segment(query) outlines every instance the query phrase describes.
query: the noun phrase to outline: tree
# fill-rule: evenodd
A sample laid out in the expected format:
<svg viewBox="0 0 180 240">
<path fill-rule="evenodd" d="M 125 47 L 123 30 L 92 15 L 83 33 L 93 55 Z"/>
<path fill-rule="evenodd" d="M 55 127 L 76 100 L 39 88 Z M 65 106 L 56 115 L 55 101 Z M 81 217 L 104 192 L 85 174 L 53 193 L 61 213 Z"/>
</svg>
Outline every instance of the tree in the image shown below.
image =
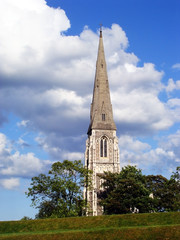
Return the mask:
<svg viewBox="0 0 180 240">
<path fill-rule="evenodd" d="M 151 193 L 152 198 L 154 199 L 153 204 L 153 211 L 156 212 L 162 212 L 166 211 L 168 205 L 167 192 L 168 183 L 168 179 L 160 175 L 150 175 L 146 176 L 146 187 Z"/>
<path fill-rule="evenodd" d="M 64 162 L 57 162 L 52 165 L 51 169 L 47 175 L 43 174 L 32 178 L 31 187 L 26 194 L 27 196 L 31 198 L 33 206 L 39 209 L 39 214 L 35 217 L 39 218 L 58 217 L 81 216 L 85 207 L 85 202 L 83 198 L 83 188 L 86 184 L 89 186 L 91 182 L 91 172 L 82 166 L 81 161 L 76 161 L 72 162 L 67 160 L 62 161 Z"/>
<path fill-rule="evenodd" d="M 169 189 L 170 189 L 169 193 L 171 196 L 171 200 L 172 204 L 170 210 L 173 211 L 180 211 L 180 167 L 177 167 L 176 170 L 176 172 L 172 174 L 168 184 L 169 185 Z"/>
<path fill-rule="evenodd" d="M 103 191 L 99 192 L 99 198 L 101 199 L 100 203 L 104 208 L 104 214 L 114 214 L 129 213 L 138 211 L 142 213 L 144 212 L 148 212 L 152 210 L 152 205 L 153 199 L 149 197 L 150 192 L 145 186 L 145 177 L 140 170 L 133 166 L 125 166 L 120 173 L 114 173 L 106 172 L 102 177 L 103 181 L 104 181 L 102 185 L 104 189 Z"/>
<path fill-rule="evenodd" d="M 177 168 L 176 172 L 172 174 L 171 178 L 169 180 L 166 178 L 160 175 L 154 176 L 155 175 L 150 175 L 146 176 L 146 187 L 150 190 L 153 195 L 154 202 L 154 206 L 153 207 L 155 212 L 174 211 L 178 211 L 180 208 L 180 175 L 179 170 L 180 172 L 180 167 L 177 167 Z"/>
<path fill-rule="evenodd" d="M 176 169 L 176 170 L 175 174 L 173 171 L 173 174 L 171 176 L 171 180 L 175 180 L 179 186 L 180 184 L 180 167 L 179 165 Z"/>
<path fill-rule="evenodd" d="M 171 178 L 169 180 L 161 175 L 150 175 L 146 176 L 142 174 L 141 170 L 140 170 L 133 166 L 125 166 L 120 173 L 113 173 L 107 172 L 101 177 L 104 181 L 102 185 L 104 189 L 99 192 L 100 203 L 104 208 L 104 214 L 116 214 L 137 212 L 137 208 L 140 213 L 147 212 L 153 212 L 176 211 L 180 211 L 180 167 L 177 167 L 176 172 L 172 174 Z"/>
</svg>

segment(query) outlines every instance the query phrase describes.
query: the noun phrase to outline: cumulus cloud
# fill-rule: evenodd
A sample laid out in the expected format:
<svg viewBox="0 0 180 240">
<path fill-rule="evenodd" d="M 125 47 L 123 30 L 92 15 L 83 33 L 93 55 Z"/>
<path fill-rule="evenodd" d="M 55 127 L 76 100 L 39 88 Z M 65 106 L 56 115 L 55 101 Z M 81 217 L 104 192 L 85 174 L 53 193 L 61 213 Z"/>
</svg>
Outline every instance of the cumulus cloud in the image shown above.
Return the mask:
<svg viewBox="0 0 180 240">
<path fill-rule="evenodd" d="M 52 161 L 61 161 L 65 159 L 72 160 L 79 160 L 79 159 L 83 161 L 84 160 L 85 144 L 84 144 L 86 140 L 86 134 L 75 136 L 63 136 L 57 135 L 53 133 L 54 134 L 49 134 L 48 137 L 45 136 L 41 134 L 35 139 L 36 141 L 42 149 L 50 155 L 52 159 Z M 76 152 L 74 150 L 75 148 Z M 80 150 L 79 151 L 79 152 L 76 151 Z"/>
<path fill-rule="evenodd" d="M 171 77 L 168 81 L 168 85 L 166 86 L 166 90 L 167 92 L 171 92 L 175 90 L 179 90 L 180 88 L 180 80 L 179 80 L 175 82 Z"/>
<path fill-rule="evenodd" d="M 0 99 L 5 101 L 4 108 L 9 111 L 14 111 L 24 119 L 30 120 L 34 124 L 35 128 L 45 133 L 54 131 L 71 133 L 79 130 L 79 126 L 85 124 L 84 120 L 88 121 L 89 109 L 91 98 L 98 42 L 98 35 L 90 30 L 86 27 L 79 36 L 67 36 L 61 33 L 70 27 L 69 20 L 62 9 L 53 9 L 47 6 L 44 1 L 28 1 L 28 5 L 24 8 L 20 3 L 21 1 L 16 2 L 10 1 L 3 7 L 8 7 L 10 12 L 14 10 L 8 29 L 17 29 L 14 40 L 17 45 L 13 55 L 18 61 L 14 60 L 15 67 L 16 71 L 11 68 L 13 59 L 8 54 L 12 47 L 8 41 L 6 41 L 7 35 L 1 32 L 5 47 L 4 50 L 6 58 L 3 57 L 3 61 L 9 69 L 9 74 L 3 74 L 7 73 L 2 66 L 2 74 L 5 86 L 3 91 L 1 92 Z M 137 67 L 138 59 L 133 53 L 128 53 L 125 51 L 128 46 L 128 39 L 125 33 L 119 25 L 113 24 L 111 28 L 104 28 L 103 31 L 107 62 L 109 67 L 109 78 L 112 89 L 112 96 L 115 116 L 116 120 L 120 122 L 122 114 L 128 123 L 134 116 L 136 122 L 142 122 L 146 125 L 144 128 L 159 130 L 169 127 L 172 123 L 168 116 L 168 112 L 165 107 L 159 100 L 157 96 L 161 88 L 161 79 L 163 73 L 156 70 L 153 64 L 147 63 L 142 67 Z M 31 56 L 32 62 L 25 61 L 22 52 L 27 45 L 29 50 L 26 56 Z M 127 100 L 129 94 L 135 100 L 132 106 Z M 154 106 L 155 104 L 160 114 L 157 118 Z M 25 20 L 21 21 L 21 25 L 16 24 L 26 14 Z M 1 18 L 5 21 L 7 16 L 2 14 Z M 123 108 L 121 102 L 127 103 Z M 26 37 L 20 36 L 22 32 Z M 32 22 L 32 14 L 35 15 Z M 36 36 L 33 39 L 29 35 Z M 7 94 L 11 92 L 12 90 L 14 94 Z M 164 121 L 160 121 L 163 117 Z M 32 55 L 31 52 L 36 53 Z"/>
<path fill-rule="evenodd" d="M 145 174 L 155 174 L 153 175 L 160 174 L 165 175 L 165 173 L 170 176 L 173 171 L 175 171 L 176 165 L 177 167 L 180 161 L 179 155 L 180 157 L 180 134 L 178 130 L 177 133 L 173 134 L 168 137 L 164 137 L 164 139 L 159 138 L 158 147 L 153 149 L 150 144 L 137 139 L 136 137 L 131 137 L 126 135 L 122 135 L 119 139 L 120 155 L 121 168 L 129 164 L 134 165 L 141 168 Z"/>
<path fill-rule="evenodd" d="M 160 146 L 164 148 L 167 151 L 171 150 L 172 151 L 173 151 L 176 157 L 175 160 L 178 164 L 178 161 L 180 164 L 180 130 L 176 130 L 178 131 L 173 134 L 170 134 L 168 137 L 164 138 L 162 138 L 160 142 Z"/>
<path fill-rule="evenodd" d="M 30 0 L 19 0 L 17 1 L 9 0 L 6 1 L 1 1 L 0 6 L 0 19 L 1 23 L 0 30 L 1 47 L 0 55 L 4 60 L 1 65 L 1 70 L 6 73 L 11 75 L 22 70 L 23 71 L 30 69 L 35 68 L 36 64 L 41 65 L 45 54 L 49 49 L 48 42 L 58 38 L 59 32 L 61 33 L 69 28 L 70 24 L 68 19 L 63 10 L 59 8 L 58 9 L 54 9 L 47 6 L 45 0 Z"/>
<path fill-rule="evenodd" d="M 119 144 L 121 148 L 125 150 L 130 149 L 135 152 L 143 152 L 149 150 L 151 148 L 149 144 L 145 143 L 142 142 L 130 136 L 126 135 L 122 135 L 119 139 Z"/>
<path fill-rule="evenodd" d="M 155 68 L 154 64 L 150 63 L 145 63 L 143 67 L 138 67 L 134 64 L 133 64 L 129 61 L 125 60 L 127 61 L 124 61 L 122 66 L 118 64 L 118 66 L 114 69 L 110 69 L 109 73 L 110 77 L 112 80 L 112 85 L 116 84 L 117 85 L 123 87 L 128 93 L 128 91 L 132 91 L 134 89 L 138 89 L 139 91 L 143 91 L 147 92 L 151 91 L 153 94 L 157 94 L 161 89 L 162 87 L 161 83 L 161 79 L 163 75 L 163 72 L 158 72 Z"/>
<path fill-rule="evenodd" d="M 9 190 L 16 189 L 18 186 L 19 188 L 20 182 L 19 178 L 8 178 L 6 179 L 0 179 L 0 186 L 4 188 Z"/>
<path fill-rule="evenodd" d="M 12 187 L 16 185 L 18 185 L 18 178 L 14 178 L 16 179 L 14 182 L 15 185 L 13 185 L 13 176 L 20 177 L 28 178 L 40 173 L 46 170 L 46 166 L 50 163 L 48 161 L 44 161 L 39 159 L 35 156 L 35 154 L 30 152 L 25 154 L 21 154 L 19 151 L 15 151 L 15 150 L 12 145 L 13 144 L 9 145 L 9 141 L 5 135 L 1 133 L 0 134 L 0 173 L 2 180 L 1 178 L 1 183 L 4 187 L 5 186 L 12 183 Z M 9 181 L 7 180 L 10 179 Z"/>
<path fill-rule="evenodd" d="M 79 35 L 71 36 L 67 34 L 70 27 L 70 22 L 65 12 L 61 8 L 55 9 L 48 6 L 44 0 L 8 0 L 0 2 L 0 38 L 1 42 L 0 55 L 0 79 L 1 83 L 0 102 L 0 108 L 4 112 L 0 112 L 0 124 L 8 120 L 3 113 L 13 113 L 21 119 L 16 125 L 37 133 L 36 143 L 55 160 L 82 158 L 85 147 L 86 132 L 88 127 L 90 107 L 92 95 L 99 35 L 85 26 Z M 121 153 L 125 162 L 132 155 L 137 161 L 141 149 L 143 153 L 143 159 L 154 156 L 156 160 L 164 156 L 163 151 L 171 158 L 170 150 L 160 151 L 161 147 L 155 150 L 150 149 L 149 145 L 133 138 L 134 134 L 146 136 L 168 128 L 175 122 L 179 120 L 179 98 L 170 98 L 166 104 L 159 99 L 159 93 L 165 89 L 167 93 L 179 89 L 179 82 L 170 79 L 167 86 L 163 86 L 161 80 L 164 75 L 163 71 L 158 71 L 153 63 L 145 63 L 140 66 L 138 57 L 132 52 L 127 52 L 129 41 L 124 30 L 118 24 L 114 24 L 109 28 L 103 28 L 104 42 L 113 107 L 115 120 L 119 131 L 124 136 L 120 140 L 121 145 L 126 142 L 129 149 Z M 0 147 L 1 155 L 1 173 L 10 176 L 30 176 L 44 169 L 44 162 L 39 159 L 32 152 L 23 154 L 16 150 L 12 151 L 10 144 L 3 134 L 1 137 L 1 143 L 5 147 Z M 27 142 L 21 136 L 17 142 L 22 146 L 26 147 Z"/>
<path fill-rule="evenodd" d="M 66 159 L 74 161 L 75 160 L 80 160 L 84 159 L 84 154 L 80 152 L 67 152 L 63 153 L 63 159 Z"/>
<path fill-rule="evenodd" d="M 177 63 L 173 65 L 172 68 L 175 69 L 180 70 L 180 63 Z"/>
<path fill-rule="evenodd" d="M 127 94 L 123 89 L 112 93 L 112 100 L 114 108 L 114 114 L 116 122 L 119 123 L 120 131 L 122 133 L 127 133 L 129 130 L 133 134 L 145 135 L 156 132 L 160 130 L 166 129 L 173 124 L 174 120 L 170 112 L 169 108 L 158 99 L 157 95 L 150 93 L 152 92 L 140 91 L 135 89 Z"/>
<path fill-rule="evenodd" d="M 10 156 L 9 159 L 9 163 L 8 165 L 4 164 L 4 165 L 0 172 L 2 175 L 15 176 L 19 176 L 30 177 L 38 173 L 43 170 L 43 165 L 39 159 L 34 156 L 34 153 L 21 154 L 18 152 L 16 152 Z"/>
<path fill-rule="evenodd" d="M 167 103 L 168 107 L 169 107 L 170 110 L 171 108 L 171 114 L 174 120 L 174 122 L 179 122 L 180 120 L 180 99 L 178 98 L 171 98 L 173 99 L 169 99 Z"/>
<path fill-rule="evenodd" d="M 1 163 L 4 161 L 6 161 L 3 159 L 7 159 L 9 156 L 12 150 L 12 147 L 10 141 L 7 140 L 6 136 L 2 133 L 0 133 L 0 156 L 1 156 L 3 157 L 0 157 L 1 161 Z M 0 167 L 1 165 L 0 163 Z"/>
</svg>

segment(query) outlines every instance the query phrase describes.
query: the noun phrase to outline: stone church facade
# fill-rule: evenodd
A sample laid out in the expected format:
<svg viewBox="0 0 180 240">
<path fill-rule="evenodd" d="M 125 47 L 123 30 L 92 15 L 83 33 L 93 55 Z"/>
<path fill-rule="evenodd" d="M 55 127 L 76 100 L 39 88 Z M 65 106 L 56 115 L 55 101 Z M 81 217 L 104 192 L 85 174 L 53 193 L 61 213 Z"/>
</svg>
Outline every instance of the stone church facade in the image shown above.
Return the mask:
<svg viewBox="0 0 180 240">
<path fill-rule="evenodd" d="M 96 65 L 96 71 L 94 84 L 93 97 L 91 106 L 90 117 L 90 123 L 88 131 L 88 138 L 86 142 L 85 161 L 85 167 L 93 171 L 92 184 L 92 189 L 84 189 L 84 195 L 87 200 L 89 207 L 87 214 L 93 216 L 102 215 L 103 211 L 102 207 L 98 203 L 97 193 L 101 189 L 101 185 L 102 181 L 99 176 L 106 171 L 115 172 L 120 172 L 120 163 L 119 154 L 118 139 L 116 135 L 116 126 L 113 117 L 112 105 L 111 103 L 109 85 L 106 64 L 104 50 L 102 32 L 101 28 L 100 32 L 98 53 Z"/>
</svg>

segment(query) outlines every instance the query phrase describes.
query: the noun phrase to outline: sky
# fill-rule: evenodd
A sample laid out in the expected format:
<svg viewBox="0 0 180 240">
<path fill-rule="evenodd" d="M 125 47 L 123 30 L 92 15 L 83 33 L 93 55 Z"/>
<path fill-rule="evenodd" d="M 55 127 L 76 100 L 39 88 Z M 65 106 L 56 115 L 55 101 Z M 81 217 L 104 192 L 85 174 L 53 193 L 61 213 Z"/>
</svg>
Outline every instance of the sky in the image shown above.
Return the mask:
<svg viewBox="0 0 180 240">
<path fill-rule="evenodd" d="M 80 159 L 84 161 L 85 144 L 90 118 L 90 107 L 92 96 L 98 45 L 100 24 L 103 23 L 103 37 L 113 109 L 114 118 L 117 128 L 117 134 L 119 141 L 121 167 L 131 164 L 141 169 L 144 174 L 162 175 L 168 178 L 180 163 L 180 39 L 180 0 L 102 0 L 47 0 L 0 0 L 0 164 L 0 220 L 18 220 L 25 216 L 34 218 L 37 211 L 31 207 L 31 200 L 25 197 L 25 193 L 30 186 L 31 178 L 41 173 L 47 173 L 52 163 L 66 159 L 71 160 Z"/>
</svg>

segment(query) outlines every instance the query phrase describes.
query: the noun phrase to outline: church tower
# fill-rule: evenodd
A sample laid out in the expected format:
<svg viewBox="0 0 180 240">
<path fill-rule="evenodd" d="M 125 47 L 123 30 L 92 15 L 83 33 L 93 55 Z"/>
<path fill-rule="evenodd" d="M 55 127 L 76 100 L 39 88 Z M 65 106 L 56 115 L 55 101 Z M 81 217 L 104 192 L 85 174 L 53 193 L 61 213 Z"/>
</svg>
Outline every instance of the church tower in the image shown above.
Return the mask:
<svg viewBox="0 0 180 240">
<path fill-rule="evenodd" d="M 85 166 L 89 169 L 93 171 L 92 185 L 92 189 L 85 189 L 84 194 L 89 206 L 89 210 L 87 214 L 92 216 L 102 215 L 103 211 L 102 207 L 98 203 L 97 193 L 101 188 L 101 180 L 99 176 L 106 171 L 115 172 L 119 172 L 120 170 L 119 150 L 118 145 L 118 139 L 116 135 L 116 126 L 113 117 L 112 105 L 111 103 L 109 85 L 106 64 L 104 50 L 102 33 L 102 29 L 100 29 L 99 45 L 96 66 L 96 71 L 94 84 L 93 97 L 91 106 L 90 117 L 90 123 L 88 131 L 88 138 L 86 142 L 85 161 Z"/>
</svg>

